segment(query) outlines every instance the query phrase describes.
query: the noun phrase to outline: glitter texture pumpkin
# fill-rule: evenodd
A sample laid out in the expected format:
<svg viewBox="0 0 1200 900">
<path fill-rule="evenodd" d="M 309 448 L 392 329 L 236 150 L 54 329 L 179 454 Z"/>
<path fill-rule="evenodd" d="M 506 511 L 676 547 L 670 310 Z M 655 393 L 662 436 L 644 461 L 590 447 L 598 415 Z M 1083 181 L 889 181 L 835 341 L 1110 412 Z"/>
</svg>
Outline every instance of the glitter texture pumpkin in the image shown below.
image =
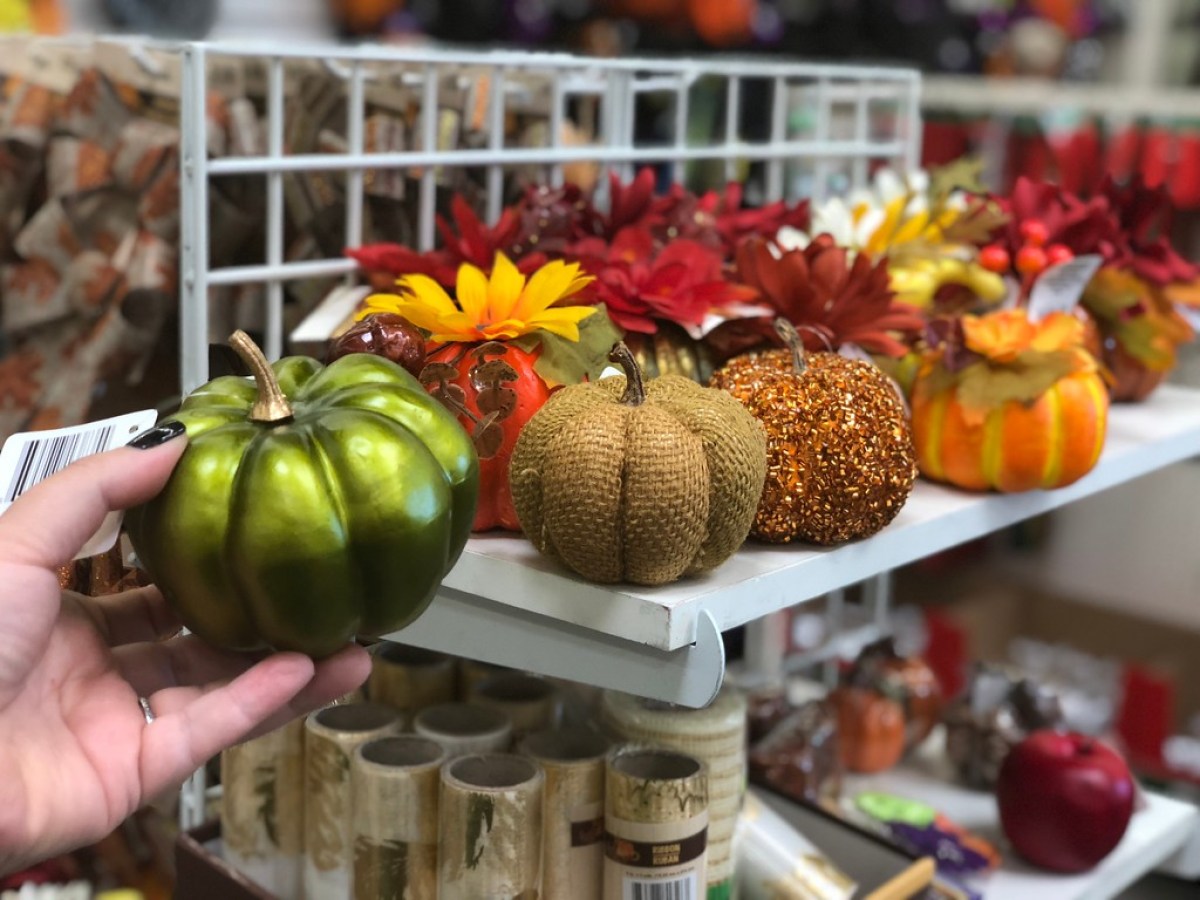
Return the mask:
<svg viewBox="0 0 1200 900">
<path fill-rule="evenodd" d="M 593 383 L 565 387 L 551 398 L 524 427 L 511 458 L 510 477 L 516 509 L 523 530 L 538 549 L 589 580 L 602 583 L 661 584 L 716 568 L 745 541 L 761 493 L 766 464 L 765 442 L 761 427 L 732 397 L 675 375 L 646 381 L 626 345 L 618 343 L 610 358 L 625 369 L 626 377 L 609 377 Z"/>
<path fill-rule="evenodd" d="M 762 540 L 779 543 L 800 540 L 818 544 L 834 544 L 871 535 L 887 525 L 907 501 L 917 473 L 913 444 L 906 413 L 893 383 L 874 365 L 831 353 L 805 354 L 795 329 L 781 318 L 775 326 L 790 348 L 738 356 L 713 376 L 712 385 L 730 392 L 764 425 L 767 436 L 767 477 L 751 534 Z"/>
</svg>

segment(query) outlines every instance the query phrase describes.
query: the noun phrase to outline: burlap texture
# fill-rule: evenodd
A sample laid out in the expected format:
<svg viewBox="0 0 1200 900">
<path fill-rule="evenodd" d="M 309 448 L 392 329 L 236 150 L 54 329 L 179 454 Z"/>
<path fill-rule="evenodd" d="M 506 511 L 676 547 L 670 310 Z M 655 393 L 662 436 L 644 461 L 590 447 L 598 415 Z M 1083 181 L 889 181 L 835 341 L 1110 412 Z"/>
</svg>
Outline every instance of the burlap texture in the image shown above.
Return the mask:
<svg viewBox="0 0 1200 900">
<path fill-rule="evenodd" d="M 542 552 L 557 558 L 586 579 L 604 583 L 662 584 L 719 565 L 741 545 L 749 531 L 765 477 L 765 439 L 759 425 L 734 398 L 670 375 L 647 383 L 647 401 L 638 407 L 619 403 L 626 384 L 623 376 L 565 388 L 552 398 L 523 429 L 510 463 L 510 477 L 517 514 L 528 537 Z"/>
</svg>

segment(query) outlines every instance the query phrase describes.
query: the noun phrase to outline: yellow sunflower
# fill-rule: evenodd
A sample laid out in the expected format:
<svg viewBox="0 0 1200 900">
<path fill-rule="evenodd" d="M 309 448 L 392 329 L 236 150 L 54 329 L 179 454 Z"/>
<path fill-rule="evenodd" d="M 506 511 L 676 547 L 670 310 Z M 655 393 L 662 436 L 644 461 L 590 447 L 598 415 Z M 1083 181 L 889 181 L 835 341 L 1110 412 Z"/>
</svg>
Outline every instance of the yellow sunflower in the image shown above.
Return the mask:
<svg viewBox="0 0 1200 900">
<path fill-rule="evenodd" d="M 594 279 L 582 273 L 579 264 L 554 261 L 542 266 L 527 279 L 503 253 L 497 253 L 490 277 L 474 265 L 464 264 L 458 269 L 456 285 L 457 304 L 435 280 L 423 275 L 413 274 L 398 278 L 399 294 L 379 294 L 370 296 L 357 319 L 379 312 L 397 313 L 428 333 L 435 342 L 473 342 L 510 339 L 543 330 L 573 341 L 579 341 L 578 323 L 597 312 L 592 306 L 554 306 L 559 302 L 576 294 Z"/>
</svg>

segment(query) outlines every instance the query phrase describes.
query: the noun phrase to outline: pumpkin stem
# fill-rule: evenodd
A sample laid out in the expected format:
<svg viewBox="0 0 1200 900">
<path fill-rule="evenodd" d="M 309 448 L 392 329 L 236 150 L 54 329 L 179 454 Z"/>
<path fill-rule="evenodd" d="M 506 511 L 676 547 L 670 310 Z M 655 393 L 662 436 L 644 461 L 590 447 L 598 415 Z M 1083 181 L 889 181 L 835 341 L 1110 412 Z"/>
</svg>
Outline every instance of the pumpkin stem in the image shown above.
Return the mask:
<svg viewBox="0 0 1200 900">
<path fill-rule="evenodd" d="M 627 386 L 620 400 L 623 405 L 639 406 L 646 401 L 646 391 L 642 372 L 629 348 L 624 342 L 620 341 L 614 345 L 608 356 L 609 361 L 620 365 L 626 374 Z"/>
<path fill-rule="evenodd" d="M 258 396 L 250 412 L 250 421 L 270 424 L 283 422 L 293 418 L 293 410 L 286 398 L 270 365 L 261 350 L 245 332 L 239 329 L 229 339 L 229 344 L 253 373 L 258 389 Z"/>
<path fill-rule="evenodd" d="M 798 332 L 791 322 L 785 318 L 779 317 L 774 320 L 774 327 L 776 332 L 783 341 L 786 347 L 792 351 L 795 375 L 803 375 L 807 368 L 803 343 Z"/>
</svg>

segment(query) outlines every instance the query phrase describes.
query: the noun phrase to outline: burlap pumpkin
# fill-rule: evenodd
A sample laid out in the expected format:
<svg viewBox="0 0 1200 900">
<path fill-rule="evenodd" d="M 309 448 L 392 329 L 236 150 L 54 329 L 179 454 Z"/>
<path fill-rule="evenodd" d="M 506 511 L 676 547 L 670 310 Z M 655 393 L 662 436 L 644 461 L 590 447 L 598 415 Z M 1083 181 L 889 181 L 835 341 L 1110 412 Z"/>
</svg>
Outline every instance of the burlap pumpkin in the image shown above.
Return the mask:
<svg viewBox="0 0 1200 900">
<path fill-rule="evenodd" d="M 734 398 L 675 375 L 644 381 L 627 347 L 620 343 L 609 357 L 623 366 L 628 377 L 616 376 L 562 389 L 525 425 L 511 459 L 510 477 L 517 514 L 524 532 L 541 552 L 558 559 L 587 580 L 605 583 L 661 584 L 717 567 L 741 546 L 749 530 L 765 478 L 766 446 L 761 427 Z"/>
</svg>

